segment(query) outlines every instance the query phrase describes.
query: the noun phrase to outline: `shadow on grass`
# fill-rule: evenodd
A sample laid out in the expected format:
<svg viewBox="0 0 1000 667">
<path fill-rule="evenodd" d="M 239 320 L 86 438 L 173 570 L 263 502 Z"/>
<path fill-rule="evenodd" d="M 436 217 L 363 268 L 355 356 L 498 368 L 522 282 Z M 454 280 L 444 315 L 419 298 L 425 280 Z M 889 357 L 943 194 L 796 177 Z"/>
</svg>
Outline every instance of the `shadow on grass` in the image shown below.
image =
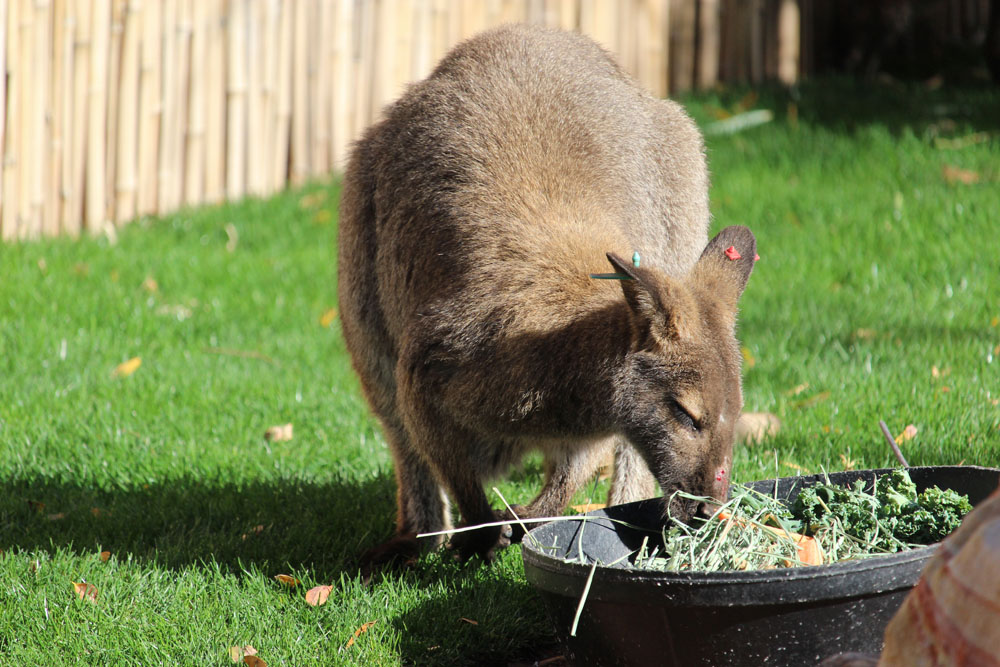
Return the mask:
<svg viewBox="0 0 1000 667">
<path fill-rule="evenodd" d="M 945 136 L 957 131 L 962 132 L 964 124 L 979 131 L 1000 132 L 1000 86 L 986 83 L 968 84 L 936 88 L 921 82 L 872 82 L 843 77 L 824 77 L 805 81 L 791 89 L 768 84 L 753 88 L 758 97 L 753 108 L 768 108 L 774 110 L 777 118 L 787 120 L 791 112 L 798 121 L 825 126 L 831 129 L 851 132 L 861 127 L 874 125 L 883 126 L 896 134 L 908 127 L 916 132 L 928 131 Z M 693 99 L 714 100 L 720 107 L 731 109 L 737 106 L 750 90 L 747 86 L 734 86 L 714 93 L 698 93 Z"/>
<path fill-rule="evenodd" d="M 298 572 L 309 568 L 319 580 L 332 580 L 342 573 L 353 577 L 360 553 L 392 534 L 394 511 L 394 482 L 389 474 L 361 481 L 351 480 L 322 483 L 288 480 L 240 485 L 201 479 L 183 478 L 170 483 L 102 490 L 48 480 L 0 479 L 0 549 L 45 550 L 62 547 L 86 554 L 108 549 L 120 557 L 126 554 L 169 568 L 178 568 L 213 560 L 225 571 L 238 574 L 252 565 L 270 574 L 271 570 Z"/>
<path fill-rule="evenodd" d="M 399 648 L 404 664 L 439 665 L 494 665 L 531 664 L 560 654 L 560 649 L 555 640 L 556 632 L 545 612 L 541 599 L 530 585 L 498 574 L 494 569 L 470 564 L 455 571 L 447 566 L 438 567 L 423 575 L 432 579 L 446 579 L 449 583 L 449 594 L 430 597 L 393 620 L 401 640 Z M 511 553 L 508 557 L 520 559 L 519 553 Z"/>
</svg>

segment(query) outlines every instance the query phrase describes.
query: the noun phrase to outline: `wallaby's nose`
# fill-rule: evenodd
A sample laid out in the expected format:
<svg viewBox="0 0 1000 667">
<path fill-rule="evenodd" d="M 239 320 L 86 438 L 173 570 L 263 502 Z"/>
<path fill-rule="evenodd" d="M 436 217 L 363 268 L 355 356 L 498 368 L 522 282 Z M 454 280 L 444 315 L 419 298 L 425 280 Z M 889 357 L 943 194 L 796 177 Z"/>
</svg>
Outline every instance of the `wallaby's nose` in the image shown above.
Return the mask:
<svg viewBox="0 0 1000 667">
<path fill-rule="evenodd" d="M 715 503 L 702 502 L 698 504 L 695 515 L 698 518 L 707 520 L 713 516 L 715 512 L 719 509 L 719 505 Z"/>
</svg>

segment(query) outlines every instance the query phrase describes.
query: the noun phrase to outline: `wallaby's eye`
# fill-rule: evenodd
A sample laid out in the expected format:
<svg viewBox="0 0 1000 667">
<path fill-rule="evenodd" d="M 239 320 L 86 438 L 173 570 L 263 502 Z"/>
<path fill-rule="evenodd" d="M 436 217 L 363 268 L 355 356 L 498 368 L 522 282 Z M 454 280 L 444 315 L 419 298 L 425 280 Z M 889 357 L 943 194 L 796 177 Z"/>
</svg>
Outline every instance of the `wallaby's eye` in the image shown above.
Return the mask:
<svg viewBox="0 0 1000 667">
<path fill-rule="evenodd" d="M 683 426 L 692 431 L 701 431 L 700 425 L 694 417 L 683 405 L 676 401 L 672 401 L 672 406 L 675 419 Z"/>
</svg>

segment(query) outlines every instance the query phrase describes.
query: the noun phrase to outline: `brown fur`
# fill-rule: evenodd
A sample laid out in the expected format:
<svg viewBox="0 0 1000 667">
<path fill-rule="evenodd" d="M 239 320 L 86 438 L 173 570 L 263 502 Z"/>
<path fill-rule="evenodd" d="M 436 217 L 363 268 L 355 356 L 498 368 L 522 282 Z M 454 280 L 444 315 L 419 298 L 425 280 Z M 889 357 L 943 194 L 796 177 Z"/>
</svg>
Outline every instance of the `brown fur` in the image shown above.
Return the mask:
<svg viewBox="0 0 1000 667">
<path fill-rule="evenodd" d="M 648 496 L 652 490 L 648 469 L 667 495 L 677 490 L 725 496 L 734 425 L 741 409 L 740 356 L 734 333 L 737 301 L 752 267 L 756 243 L 746 228 L 727 228 L 707 246 L 708 180 L 700 133 L 678 105 L 645 94 L 595 43 L 580 35 L 523 26 L 507 26 L 483 34 L 456 47 L 426 80 L 414 85 L 355 146 L 345 177 L 340 220 L 339 298 L 345 339 L 371 407 L 381 422 L 394 459 L 398 492 L 397 538 L 368 555 L 374 561 L 417 554 L 413 535 L 449 527 L 448 498 L 456 503 L 467 525 L 495 520 L 482 486 L 533 448 L 545 453 L 547 480 L 538 498 L 518 511 L 530 516 L 558 514 L 612 445 L 618 452 L 612 502 Z M 457 534 L 452 541 L 464 556 L 490 553 L 508 537 L 496 528 Z M 608 270 L 608 262 L 630 280 L 594 280 L 589 274 Z M 696 509 L 675 500 L 673 510 L 686 517 Z M 724 257 L 730 245 L 743 255 L 737 262 Z M 640 269 L 631 264 L 633 249 L 641 254 Z"/>
</svg>

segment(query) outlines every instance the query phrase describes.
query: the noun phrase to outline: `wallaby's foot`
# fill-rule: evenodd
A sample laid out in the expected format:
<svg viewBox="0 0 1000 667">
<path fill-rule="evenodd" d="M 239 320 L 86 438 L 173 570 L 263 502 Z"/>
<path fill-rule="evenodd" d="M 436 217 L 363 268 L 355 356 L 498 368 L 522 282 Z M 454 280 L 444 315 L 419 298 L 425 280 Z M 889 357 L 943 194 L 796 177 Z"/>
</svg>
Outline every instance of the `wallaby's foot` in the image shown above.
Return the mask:
<svg viewBox="0 0 1000 667">
<path fill-rule="evenodd" d="M 496 513 L 497 520 L 510 521 L 508 525 L 503 526 L 505 533 L 509 530 L 509 544 L 516 544 L 521 542 L 525 534 L 526 525 L 517 520 L 530 517 L 529 509 L 521 505 L 512 505 L 511 510 L 497 510 Z"/>
<path fill-rule="evenodd" d="M 360 566 L 361 575 L 365 584 L 369 582 L 372 576 L 377 573 L 412 566 L 422 553 L 421 546 L 414 532 L 406 534 L 399 535 L 369 550 L 361 557 Z"/>
<path fill-rule="evenodd" d="M 509 525 L 491 526 L 471 531 L 457 533 L 452 536 L 449 545 L 459 560 L 466 561 L 475 556 L 482 558 L 485 562 L 492 562 L 497 551 L 504 549 L 512 544 L 513 528 Z"/>
</svg>

